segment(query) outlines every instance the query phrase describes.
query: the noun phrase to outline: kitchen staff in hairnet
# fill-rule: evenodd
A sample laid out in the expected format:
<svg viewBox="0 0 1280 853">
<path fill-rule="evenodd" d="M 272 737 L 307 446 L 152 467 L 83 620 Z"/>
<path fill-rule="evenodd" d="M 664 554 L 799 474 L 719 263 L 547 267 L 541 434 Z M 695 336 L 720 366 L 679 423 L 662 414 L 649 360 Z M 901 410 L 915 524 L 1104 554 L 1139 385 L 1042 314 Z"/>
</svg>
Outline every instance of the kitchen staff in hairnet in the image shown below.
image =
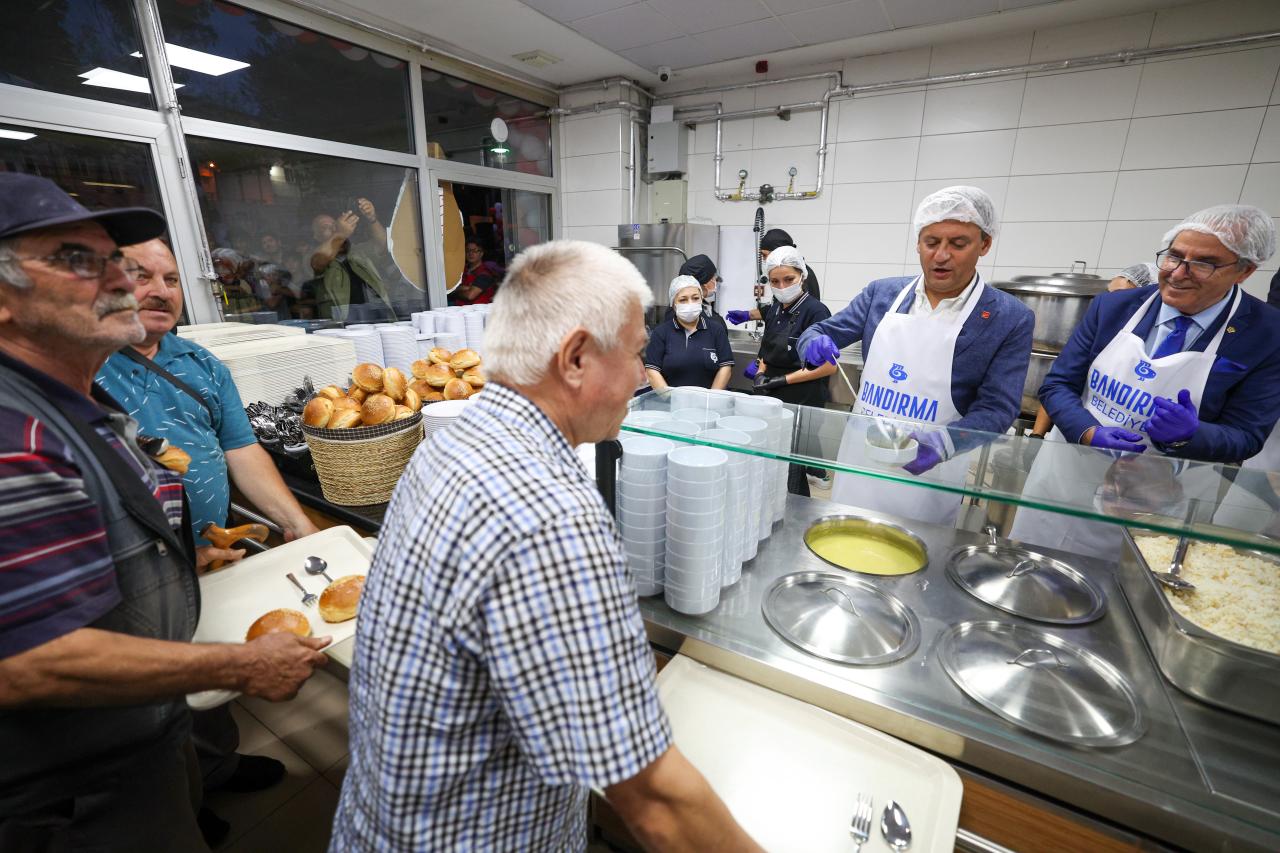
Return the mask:
<svg viewBox="0 0 1280 853">
<path fill-rule="evenodd" d="M 766 261 L 774 250 L 785 247 L 798 248 L 790 234 L 784 230 L 775 228 L 768 231 L 760 238 L 759 249 L 762 261 Z M 758 307 L 747 310 L 732 310 L 727 313 L 728 322 L 737 325 L 752 320 L 762 320 L 762 313 Z M 803 291 L 815 300 L 821 300 L 820 288 L 817 277 L 813 270 L 806 265 L 804 269 Z"/>
<path fill-rule="evenodd" d="M 1050 439 L 1092 446 L 1100 451 L 1159 454 L 1176 459 L 1221 463 L 1242 462 L 1261 452 L 1280 415 L 1280 314 L 1240 287 L 1276 250 L 1276 228 L 1268 212 L 1246 205 L 1219 205 L 1195 213 L 1165 234 L 1166 248 L 1158 253 L 1159 286 L 1098 295 L 1048 374 L 1038 396 L 1055 423 Z M 1036 460 L 1023 491 L 1027 497 L 1072 504 L 1081 503 L 1115 457 L 1110 454 L 1054 453 L 1047 444 Z M 1120 540 L 1119 527 L 1020 508 L 1011 534 L 1015 539 L 1079 553 L 1114 558 Z M 1280 468 L 1275 439 L 1270 450 L 1277 458 L 1256 463 Z M 1191 468 L 1186 478 L 1202 472 Z"/>
<path fill-rule="evenodd" d="M 685 261 L 678 270 L 678 276 L 692 276 L 700 283 L 702 291 L 702 315 L 708 322 L 717 324 L 727 330 L 724 318 L 714 311 L 714 305 L 716 301 L 718 284 L 722 281 L 714 262 L 706 254 L 698 254 Z"/>
<path fill-rule="evenodd" d="M 811 327 L 799 340 L 806 364 L 835 364 L 841 348 L 861 340 L 865 362 L 858 398 L 841 443 L 838 460 L 861 467 L 877 467 L 867 456 L 868 443 L 885 445 L 909 433 L 916 442 L 916 453 L 903 467 L 913 475 L 957 486 L 963 485 L 968 469 L 967 458 L 955 454 L 980 439 L 943 429 L 1003 434 L 1017 418 L 1031 349 L 1034 315 L 1022 302 L 986 284 L 976 266 L 989 251 L 999 228 L 993 201 L 981 188 L 953 185 L 923 198 L 914 216 L 921 275 L 873 280 L 850 304 L 831 319 Z M 944 524 L 954 523 L 961 500 L 959 495 L 837 472 L 831 499 L 904 517 Z M 904 422 L 879 429 L 876 422 Z"/>
<path fill-rule="evenodd" d="M 724 389 L 730 380 L 734 361 L 725 325 L 709 320 L 703 313 L 703 287 L 694 276 L 679 275 L 669 285 L 669 298 L 672 314 L 652 330 L 644 357 L 645 370 L 651 387 L 658 392 L 674 386 L 694 386 L 717 389 Z"/>
</svg>

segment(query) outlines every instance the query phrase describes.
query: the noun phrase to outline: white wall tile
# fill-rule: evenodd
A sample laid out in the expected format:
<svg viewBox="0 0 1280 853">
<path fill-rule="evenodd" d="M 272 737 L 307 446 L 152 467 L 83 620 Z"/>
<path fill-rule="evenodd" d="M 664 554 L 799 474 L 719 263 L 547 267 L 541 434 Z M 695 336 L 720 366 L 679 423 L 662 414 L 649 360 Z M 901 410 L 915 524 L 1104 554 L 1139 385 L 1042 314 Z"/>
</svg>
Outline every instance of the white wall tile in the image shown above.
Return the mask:
<svg viewBox="0 0 1280 853">
<path fill-rule="evenodd" d="M 846 59 L 843 70 L 843 78 L 845 85 L 852 86 L 874 83 L 923 78 L 929 76 L 929 68 L 931 56 L 931 47 L 922 47 L 913 49 Z"/>
<path fill-rule="evenodd" d="M 689 156 L 690 167 L 689 180 L 689 191 L 705 191 L 714 189 L 714 154 L 698 154 Z M 744 168 L 750 170 L 752 155 L 750 151 L 725 152 L 721 168 L 721 180 L 723 189 L 736 190 L 739 181 L 738 172 Z"/>
<path fill-rule="evenodd" d="M 574 192 L 605 189 L 618 189 L 624 187 L 623 168 L 624 164 L 622 156 L 617 152 L 589 155 L 562 158 L 560 162 L 560 173 L 562 181 L 562 192 Z"/>
<path fill-rule="evenodd" d="M 1029 78 L 1027 82 L 1020 120 L 1021 126 L 1031 126 L 1099 121 L 1129 118 L 1132 113 L 1142 73 L 1141 65 L 1063 73 Z"/>
<path fill-rule="evenodd" d="M 828 245 L 829 229 L 827 223 L 813 224 L 799 224 L 775 218 L 770 206 L 766 211 L 766 228 L 781 228 L 790 234 L 796 246 L 805 258 L 807 263 L 820 273 L 817 266 L 826 262 Z M 754 215 L 754 206 L 751 211 Z"/>
<path fill-rule="evenodd" d="M 1135 116 L 1151 116 L 1267 105 L 1280 67 L 1280 46 L 1228 53 L 1146 62 L 1135 108 Z"/>
<path fill-rule="evenodd" d="M 1084 260 L 1089 267 L 1093 267 L 1100 252 L 1105 229 L 1105 222 L 1018 222 L 1006 224 L 996 241 L 994 262 L 998 266 L 1052 266 L 1066 270 L 1073 261 Z"/>
<path fill-rule="evenodd" d="M 988 177 L 974 177 L 958 176 L 953 178 L 916 181 L 914 187 L 911 207 L 912 217 L 916 208 L 927 195 L 949 186 L 961 185 L 974 186 L 984 191 L 990 196 L 998 214 L 1002 216 L 1005 207 L 1009 183 L 1009 178 L 1004 176 Z"/>
<path fill-rule="evenodd" d="M 1136 14 L 1037 30 L 1035 34 L 1030 61 L 1035 63 L 1052 61 L 1076 57 L 1109 53 L 1126 49 L 1146 47 L 1155 18 L 1154 12 Z"/>
<path fill-rule="evenodd" d="M 747 182 L 749 188 L 757 188 L 764 183 L 770 183 L 779 191 L 785 191 L 790 180 L 788 173 L 789 168 L 796 167 L 795 186 L 796 191 L 813 189 L 816 182 L 817 147 L 816 138 L 810 144 L 784 148 L 758 148 L 752 151 Z M 831 172 L 838 158 L 833 146 L 828 146 L 826 169 Z M 730 171 L 725 171 L 723 181 L 727 184 L 731 182 L 736 188 L 737 178 L 737 168 Z"/>
<path fill-rule="evenodd" d="M 836 139 L 841 142 L 916 136 L 920 134 L 924 110 L 925 94 L 923 90 L 885 95 L 874 95 L 841 101 Z"/>
<path fill-rule="evenodd" d="M 1012 159 L 1015 139 L 1018 132 L 1013 130 L 997 130 L 984 132 L 927 136 L 922 139 L 917 174 L 919 179 L 946 178 L 962 175 L 1008 175 Z"/>
<path fill-rule="evenodd" d="M 902 276 L 904 272 L 901 264 L 840 263 L 829 261 L 826 267 L 826 274 L 820 281 L 824 303 L 831 309 L 833 314 L 838 312 L 834 304 L 849 302 L 871 282 L 883 278 Z"/>
<path fill-rule="evenodd" d="M 929 72 L 931 76 L 977 70 L 1005 67 L 1029 63 L 1031 54 L 1033 38 L 1033 32 L 1003 34 L 989 39 L 978 40 L 970 39 L 935 45 L 932 52 Z"/>
<path fill-rule="evenodd" d="M 562 220 L 565 227 L 582 226 L 618 225 L 623 219 L 624 193 L 620 190 L 601 190 L 595 191 L 562 193 Z"/>
<path fill-rule="evenodd" d="M 1280 107 L 1274 106 L 1268 108 L 1262 126 L 1254 153 L 1252 158 L 1253 162 L 1275 162 L 1280 161 Z"/>
<path fill-rule="evenodd" d="M 593 115 L 584 118 L 574 117 L 564 120 L 561 125 L 561 156 L 568 157 L 605 153 L 621 150 L 625 142 L 626 124 L 616 112 L 611 114 Z"/>
<path fill-rule="evenodd" d="M 1156 253 L 1164 247 L 1161 238 L 1166 231 L 1182 221 L 1182 215 L 1175 219 L 1121 221 L 1115 220 L 1108 222 L 1101 253 L 1098 260 L 1098 267 L 1105 269 L 1121 269 L 1135 263 L 1153 261 Z"/>
<path fill-rule="evenodd" d="M 828 146 L 836 151 L 838 164 L 834 172 L 836 183 L 846 183 L 870 181 L 909 180 L 915 177 L 920 142 L 918 137 L 908 137 L 895 139 L 840 143 Z"/>
<path fill-rule="evenodd" d="M 689 217 L 719 225 L 751 225 L 755 207 L 754 203 L 734 202 L 716 200 L 712 191 L 701 191 L 690 194 L 691 210 L 687 211 Z"/>
<path fill-rule="evenodd" d="M 1120 173 L 1110 216 L 1114 220 L 1181 218 L 1197 210 L 1216 204 L 1231 202 L 1239 198 L 1247 169 L 1244 165 L 1132 171 Z"/>
<path fill-rule="evenodd" d="M 1280 5 L 1272 0 L 1209 0 L 1205 2 L 1160 10 L 1157 13 L 1150 46 L 1164 46 L 1184 43 L 1190 40 L 1205 40 L 1239 34 L 1258 32 L 1280 28 Z M 1193 39 L 1188 39 L 1188 33 L 1194 33 Z"/>
<path fill-rule="evenodd" d="M 811 144 L 816 148 L 821 120 L 820 111 L 791 112 L 789 120 L 784 120 L 772 115 L 750 119 L 753 129 L 753 145 L 757 148 L 772 148 Z M 779 101 L 768 106 L 775 106 L 783 102 Z"/>
<path fill-rule="evenodd" d="M 1162 168 L 1222 164 L 1245 163 L 1250 162 L 1266 108 L 1252 108 L 1133 119 L 1121 168 L 1126 169 Z"/>
<path fill-rule="evenodd" d="M 577 226 L 565 227 L 562 236 L 566 239 L 572 239 L 589 241 L 612 247 L 617 247 L 618 243 L 616 226 L 600 225 L 598 226 Z"/>
<path fill-rule="evenodd" d="M 722 146 L 725 151 L 750 149 L 753 144 L 753 122 L 749 120 L 732 120 L 722 122 Z M 724 113 L 755 108 L 755 96 L 753 90 L 740 90 L 723 93 L 717 93 L 714 99 L 721 103 Z M 698 124 L 690 145 L 694 153 L 713 153 L 715 149 L 715 123 Z M 678 105 L 703 104 L 713 99 L 706 96 L 692 96 L 665 102 Z"/>
<path fill-rule="evenodd" d="M 1072 173 L 1057 175 L 1014 176 L 1010 179 L 1007 200 L 1000 211 L 1005 222 L 1034 221 L 1070 221 L 1105 220 L 1108 216 L 1117 179 L 1116 172 L 1098 172 L 1094 173 Z"/>
<path fill-rule="evenodd" d="M 1254 205 L 1274 214 L 1280 213 L 1280 163 L 1256 164 L 1250 166 L 1240 198 L 1240 203 Z"/>
<path fill-rule="evenodd" d="M 774 201 L 768 207 L 766 213 L 768 223 L 772 223 L 771 227 L 780 227 L 790 231 L 790 225 L 812 225 L 825 224 L 829 221 L 831 194 L 827 186 L 821 195 L 815 199 Z M 742 222 L 747 225 L 752 223 L 757 202 L 738 203 L 744 210 Z M 785 182 L 781 188 L 785 189 Z"/>
<path fill-rule="evenodd" d="M 902 248 L 910 226 L 906 224 L 839 224 L 831 226 L 827 255 L 827 262 L 886 264 L 900 264 L 902 260 Z"/>
<path fill-rule="evenodd" d="M 1128 120 L 1023 128 L 1018 131 L 1012 166 L 1012 174 L 1044 174 L 1114 170 L 1119 168 L 1130 121 Z"/>
<path fill-rule="evenodd" d="M 1002 129 L 1016 127 L 1022 106 L 1025 78 L 1018 79 L 930 88 L 926 95 L 922 132 L 926 135 Z"/>
<path fill-rule="evenodd" d="M 1264 271 L 1260 269 L 1253 274 L 1249 279 L 1244 282 L 1242 289 L 1248 294 L 1265 301 L 1267 300 L 1269 291 L 1270 281 L 1275 272 L 1273 271 Z"/>
<path fill-rule="evenodd" d="M 909 181 L 849 184 L 839 184 L 832 188 L 832 204 L 830 218 L 831 223 L 904 223 L 910 221 L 913 211 L 914 182 Z"/>
</svg>

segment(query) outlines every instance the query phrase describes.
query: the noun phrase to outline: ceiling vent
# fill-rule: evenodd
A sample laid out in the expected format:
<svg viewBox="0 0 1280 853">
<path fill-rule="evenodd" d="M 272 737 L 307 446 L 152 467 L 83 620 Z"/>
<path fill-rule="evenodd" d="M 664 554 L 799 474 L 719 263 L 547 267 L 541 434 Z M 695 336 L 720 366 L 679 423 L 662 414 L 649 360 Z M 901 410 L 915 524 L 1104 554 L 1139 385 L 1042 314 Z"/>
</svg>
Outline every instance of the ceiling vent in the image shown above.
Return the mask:
<svg viewBox="0 0 1280 853">
<path fill-rule="evenodd" d="M 512 57 L 533 67 L 540 68 L 552 65 L 561 62 L 562 59 L 546 52 L 541 50 L 537 50 L 514 55 Z"/>
</svg>

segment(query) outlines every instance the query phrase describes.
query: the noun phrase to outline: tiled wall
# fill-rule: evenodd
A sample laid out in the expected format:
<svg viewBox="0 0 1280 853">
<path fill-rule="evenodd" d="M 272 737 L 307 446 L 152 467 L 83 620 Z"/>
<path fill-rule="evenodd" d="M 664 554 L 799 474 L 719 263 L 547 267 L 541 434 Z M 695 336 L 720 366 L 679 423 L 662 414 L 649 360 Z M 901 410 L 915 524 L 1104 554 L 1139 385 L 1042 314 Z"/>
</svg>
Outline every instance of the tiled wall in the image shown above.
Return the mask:
<svg viewBox="0 0 1280 853">
<path fill-rule="evenodd" d="M 891 93 L 834 102 L 828 136 L 827 185 L 817 200 L 776 202 L 766 208 L 767 222 L 789 230 L 823 281 L 824 300 L 835 311 L 876 277 L 918 272 L 909 222 L 916 203 L 929 192 L 956 182 L 979 185 L 992 195 L 1003 218 L 1003 230 L 981 268 L 988 278 L 1064 270 L 1078 259 L 1102 275 L 1153 257 L 1164 231 L 1186 214 L 1210 204 L 1241 201 L 1280 215 L 1280 45 L 1061 73 L 1051 73 Z M 1280 1 L 1225 0 L 1023 34 L 847 60 L 841 66 L 848 85 L 1096 54 L 1125 48 L 1165 45 L 1280 28 Z M 788 166 L 798 167 L 797 190 L 813 186 L 818 113 L 797 113 L 787 123 L 771 117 L 725 123 L 723 175 L 734 187 L 739 168 L 750 170 L 749 185 L 786 186 Z M 593 117 L 564 141 L 565 232 L 614 244 L 612 214 L 625 206 L 625 178 L 606 164 L 598 168 L 606 178 L 619 174 L 619 183 L 602 187 L 574 180 L 591 166 L 587 159 L 610 140 L 607 117 Z M 750 224 L 757 204 L 715 201 L 713 191 L 714 125 L 704 125 L 690 145 L 690 220 L 739 225 Z M 826 87 L 820 82 L 718 94 L 726 111 L 813 99 Z M 1279 260 L 1274 258 L 1247 283 L 1252 293 L 1263 295 Z M 615 153 L 625 166 L 625 121 L 619 121 L 622 142 Z"/>
<path fill-rule="evenodd" d="M 611 246 L 617 245 L 617 225 L 629 221 L 629 174 L 627 170 L 630 139 L 628 113 L 615 108 L 566 117 L 561 120 L 558 166 L 561 186 L 561 218 L 564 237 L 589 240 Z M 562 98 L 561 106 L 568 108 L 624 99 L 616 85 L 605 89 L 569 94 Z"/>
</svg>

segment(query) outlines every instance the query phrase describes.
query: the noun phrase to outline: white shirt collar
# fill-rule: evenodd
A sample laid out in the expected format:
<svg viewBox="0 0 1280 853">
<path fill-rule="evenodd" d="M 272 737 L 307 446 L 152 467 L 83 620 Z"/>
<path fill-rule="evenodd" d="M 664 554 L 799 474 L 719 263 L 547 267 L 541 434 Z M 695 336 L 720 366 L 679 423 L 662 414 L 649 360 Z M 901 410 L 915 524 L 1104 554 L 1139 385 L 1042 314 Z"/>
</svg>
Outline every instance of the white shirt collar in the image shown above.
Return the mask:
<svg viewBox="0 0 1280 853">
<path fill-rule="evenodd" d="M 940 300 L 936 307 L 931 305 L 927 295 L 923 276 L 921 276 L 916 286 L 912 305 L 908 313 L 913 316 L 924 316 L 936 314 L 958 314 L 975 287 L 981 283 L 981 274 L 975 271 L 972 279 L 958 295 Z"/>
</svg>

